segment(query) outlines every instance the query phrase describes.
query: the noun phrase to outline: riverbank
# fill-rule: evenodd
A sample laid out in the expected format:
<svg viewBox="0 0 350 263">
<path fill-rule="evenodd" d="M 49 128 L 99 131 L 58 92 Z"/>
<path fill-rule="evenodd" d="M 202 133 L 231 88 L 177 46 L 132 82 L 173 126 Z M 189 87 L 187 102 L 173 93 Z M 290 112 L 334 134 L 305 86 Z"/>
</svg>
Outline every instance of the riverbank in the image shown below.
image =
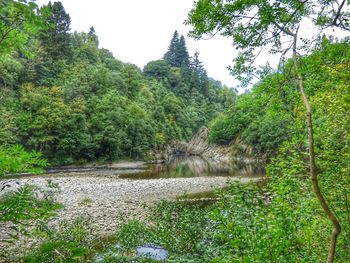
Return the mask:
<svg viewBox="0 0 350 263">
<path fill-rule="evenodd" d="M 54 226 L 63 220 L 67 220 L 71 221 L 79 217 L 89 218 L 91 220 L 94 232 L 98 236 L 111 234 L 125 221 L 136 219 L 143 221 L 146 219 L 148 210 L 144 206 L 153 206 L 162 200 L 175 200 L 177 196 L 208 191 L 223 187 L 227 184 L 228 180 L 238 180 L 245 182 L 259 179 L 257 178 L 198 177 L 186 178 L 172 178 L 150 179 L 137 180 L 133 179 L 121 179 L 116 176 L 97 176 L 69 175 L 68 174 L 49 174 L 40 176 L 6 179 L 1 181 L 1 185 L 11 185 L 11 191 L 25 184 L 35 185 L 43 189 L 47 188 L 48 181 L 52 185 L 58 186 L 59 190 L 54 197 L 58 202 L 63 204 L 64 208 L 58 211 L 57 216 L 50 219 L 49 224 Z M 0 234 L 2 239 L 7 239 L 11 231 L 8 224 L 0 224 Z M 10 245 L 3 242 L 0 246 L 4 249 Z M 128 166 L 125 172 L 128 172 L 132 167 Z M 27 246 L 31 243 L 26 242 L 21 244 Z"/>
<path fill-rule="evenodd" d="M 52 221 L 66 219 L 70 220 L 80 216 L 86 216 L 92 219 L 96 222 L 96 228 L 97 232 L 113 231 L 117 227 L 120 222 L 120 215 L 124 218 L 128 217 L 141 219 L 144 218 L 144 204 L 151 205 L 162 200 L 173 200 L 178 196 L 182 195 L 208 191 L 224 187 L 228 180 L 238 180 L 246 182 L 254 179 L 244 178 L 206 177 L 184 178 L 179 178 L 140 180 L 88 177 L 59 177 L 45 176 L 45 178 L 34 178 L 12 179 L 4 181 L 8 184 L 16 184 L 18 187 L 25 184 L 35 185 L 45 189 L 48 181 L 52 184 L 59 186 L 59 192 L 55 195 L 56 200 L 65 206 Z"/>
</svg>

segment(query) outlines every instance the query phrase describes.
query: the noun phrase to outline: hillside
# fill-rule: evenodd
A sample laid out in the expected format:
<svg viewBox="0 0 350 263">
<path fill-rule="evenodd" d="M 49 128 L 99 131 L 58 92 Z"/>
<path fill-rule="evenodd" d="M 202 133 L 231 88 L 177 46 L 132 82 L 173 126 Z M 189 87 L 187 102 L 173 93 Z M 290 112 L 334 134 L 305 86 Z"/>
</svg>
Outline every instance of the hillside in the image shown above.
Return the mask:
<svg viewBox="0 0 350 263">
<path fill-rule="evenodd" d="M 148 150 L 162 147 L 173 140 L 189 140 L 194 133 L 234 101 L 236 96 L 233 90 L 222 86 L 220 82 L 208 77 L 197 52 L 191 57 L 188 53 L 184 37 L 175 32 L 163 59 L 149 62 L 143 70 L 134 65 L 119 61 L 107 50 L 99 47 L 99 40 L 92 26 L 89 32 L 70 33 L 70 18 L 59 1 L 45 7 L 52 13 L 46 18 L 47 27 L 40 29 L 35 36 L 33 33 L 24 49 L 0 53 L 1 64 L 0 69 L 1 102 L 0 107 L 0 146 L 7 146 L 13 144 L 21 144 L 28 150 L 41 151 L 51 164 L 65 164 L 78 161 L 101 160 L 114 160 L 122 158 L 147 158 Z"/>
</svg>

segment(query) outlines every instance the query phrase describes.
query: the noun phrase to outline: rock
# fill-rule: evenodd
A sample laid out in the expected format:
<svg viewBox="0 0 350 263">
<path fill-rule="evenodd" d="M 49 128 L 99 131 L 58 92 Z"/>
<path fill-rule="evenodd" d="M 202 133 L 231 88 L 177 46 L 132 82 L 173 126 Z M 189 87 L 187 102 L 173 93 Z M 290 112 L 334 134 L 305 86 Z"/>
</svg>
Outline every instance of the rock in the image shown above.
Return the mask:
<svg viewBox="0 0 350 263">
<path fill-rule="evenodd" d="M 175 141 L 171 143 L 162 151 L 158 152 L 155 156 L 166 160 L 170 160 L 172 155 L 197 155 L 209 160 L 213 161 L 222 162 L 230 162 L 233 160 L 238 160 L 246 162 L 256 161 L 253 157 L 253 148 L 245 144 L 238 138 L 226 145 L 221 145 L 210 143 L 208 137 L 209 131 L 207 127 L 202 127 L 192 138 L 189 143 L 183 142 Z"/>
<path fill-rule="evenodd" d="M 20 182 L 15 180 L 11 181 L 2 180 L 1 182 L 0 180 L 0 196 L 10 192 L 16 191 L 20 186 Z"/>
</svg>

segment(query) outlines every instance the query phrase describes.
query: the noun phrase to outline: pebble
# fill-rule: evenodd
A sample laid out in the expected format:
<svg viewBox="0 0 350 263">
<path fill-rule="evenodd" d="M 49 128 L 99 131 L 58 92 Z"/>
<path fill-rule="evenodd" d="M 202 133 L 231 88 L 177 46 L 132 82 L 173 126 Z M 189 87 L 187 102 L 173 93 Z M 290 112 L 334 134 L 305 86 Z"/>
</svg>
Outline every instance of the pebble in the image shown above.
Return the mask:
<svg viewBox="0 0 350 263">
<path fill-rule="evenodd" d="M 113 233 L 121 223 L 120 214 L 123 220 L 136 219 L 144 221 L 148 212 L 143 204 L 152 205 L 162 200 L 172 200 L 181 195 L 207 191 L 225 186 L 228 179 L 225 177 L 207 177 L 177 178 L 141 180 L 122 179 L 91 176 L 71 176 L 71 177 L 55 175 L 56 176 L 28 177 L 12 179 L 5 179 L 0 181 L 0 198 L 10 191 L 14 191 L 20 187 L 26 184 L 36 185 L 43 189 L 48 189 L 47 184 L 48 178 L 53 184 L 58 184 L 60 191 L 55 194 L 56 200 L 64 205 L 63 209 L 59 210 L 56 216 L 50 220 L 50 224 L 56 225 L 63 220 L 72 220 L 81 216 L 88 217 L 92 220 L 94 231 L 97 235 L 103 233 Z M 0 234 L 5 240 L 9 224 L 0 226 Z M 5 249 L 4 243 L 0 242 L 0 249 Z M 242 178 L 238 180 L 248 181 L 248 178 Z M 27 246 L 29 242 L 24 242 Z"/>
</svg>

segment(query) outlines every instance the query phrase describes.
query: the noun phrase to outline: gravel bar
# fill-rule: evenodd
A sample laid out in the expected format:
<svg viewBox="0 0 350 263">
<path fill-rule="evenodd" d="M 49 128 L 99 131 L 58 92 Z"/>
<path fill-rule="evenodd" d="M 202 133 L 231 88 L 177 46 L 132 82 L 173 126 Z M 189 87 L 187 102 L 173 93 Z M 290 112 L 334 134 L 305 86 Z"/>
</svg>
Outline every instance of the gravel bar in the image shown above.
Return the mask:
<svg viewBox="0 0 350 263">
<path fill-rule="evenodd" d="M 162 200 L 172 200 L 181 195 L 208 191 L 223 187 L 227 184 L 228 180 L 238 180 L 245 182 L 259 179 L 257 178 L 198 177 L 188 178 L 150 179 L 137 180 L 102 177 L 62 176 L 57 176 L 29 177 L 0 180 L 0 198 L 5 192 L 12 191 L 25 184 L 37 185 L 45 190 L 48 180 L 59 186 L 60 190 L 56 195 L 56 200 L 64 205 L 64 208 L 58 211 L 57 216 L 51 218 L 49 224 L 56 224 L 60 221 L 65 219 L 70 221 L 79 217 L 91 218 L 96 235 L 105 235 L 112 234 L 123 221 L 132 219 L 145 220 L 148 211 L 145 205 L 152 206 Z M 5 234 L 8 230 L 9 224 L 0 224 L 0 235 Z"/>
</svg>

